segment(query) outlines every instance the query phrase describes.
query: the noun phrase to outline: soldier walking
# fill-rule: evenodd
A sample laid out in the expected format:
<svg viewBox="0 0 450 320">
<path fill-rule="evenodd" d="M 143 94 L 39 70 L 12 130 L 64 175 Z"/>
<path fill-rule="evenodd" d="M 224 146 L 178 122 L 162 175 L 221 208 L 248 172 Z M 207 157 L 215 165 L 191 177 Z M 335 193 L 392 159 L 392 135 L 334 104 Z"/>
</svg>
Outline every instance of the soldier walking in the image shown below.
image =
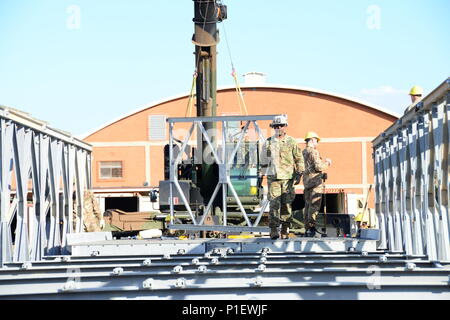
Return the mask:
<svg viewBox="0 0 450 320">
<path fill-rule="evenodd" d="M 306 147 L 303 151 L 303 156 L 305 163 L 305 171 L 303 176 L 304 192 L 305 205 L 304 212 L 304 219 L 306 231 L 305 236 L 308 237 L 314 237 L 316 232 L 316 220 L 321 206 L 324 183 L 324 175 L 323 171 L 327 169 L 331 164 L 331 160 L 327 158 L 323 161 L 317 149 L 320 138 L 315 132 L 308 132 L 305 138 Z"/>
<path fill-rule="evenodd" d="M 287 240 L 292 217 L 292 208 L 291 204 L 295 197 L 295 192 L 294 185 L 299 183 L 304 170 L 304 163 L 301 151 L 295 139 L 286 134 L 287 124 L 287 115 L 282 115 L 274 118 L 270 126 L 275 130 L 275 135 L 267 139 L 263 147 L 261 160 L 263 169 L 263 175 L 267 175 L 268 183 L 268 197 L 270 201 L 269 222 L 271 240 L 280 238 L 279 227 L 281 223 L 281 238 Z"/>
</svg>

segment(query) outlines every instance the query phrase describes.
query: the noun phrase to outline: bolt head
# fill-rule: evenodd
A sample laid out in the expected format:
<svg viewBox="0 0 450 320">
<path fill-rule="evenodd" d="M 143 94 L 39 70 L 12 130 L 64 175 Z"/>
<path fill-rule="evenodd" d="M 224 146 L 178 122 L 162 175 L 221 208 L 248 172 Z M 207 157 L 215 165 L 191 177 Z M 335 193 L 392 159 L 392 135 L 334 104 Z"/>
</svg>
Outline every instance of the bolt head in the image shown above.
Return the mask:
<svg viewBox="0 0 450 320">
<path fill-rule="evenodd" d="M 198 267 L 198 271 L 204 273 L 207 271 L 207 267 L 204 265 L 202 265 Z"/>
<path fill-rule="evenodd" d="M 119 275 L 123 273 L 123 268 L 119 267 L 113 269 L 113 274 L 115 275 Z"/>
<path fill-rule="evenodd" d="M 175 286 L 178 288 L 184 288 L 186 285 L 186 280 L 184 278 L 180 278 L 176 280 Z"/>
<path fill-rule="evenodd" d="M 173 272 L 178 273 L 182 272 L 183 270 L 182 266 L 176 266 L 173 268 Z"/>
<path fill-rule="evenodd" d="M 254 282 L 254 285 L 258 287 L 262 286 L 263 284 L 263 280 L 262 278 L 258 276 L 258 278 L 257 276 Z"/>
<path fill-rule="evenodd" d="M 143 265 L 146 266 L 152 265 L 151 264 L 151 260 L 150 259 L 146 259 L 143 261 Z"/>
<path fill-rule="evenodd" d="M 153 286 L 153 279 L 149 278 L 150 279 L 146 279 L 143 283 L 143 288 L 147 289 L 151 289 Z"/>
<path fill-rule="evenodd" d="M 409 270 L 414 270 L 416 268 L 416 264 L 412 263 L 413 262 L 409 262 L 406 264 L 406 268 Z"/>
</svg>

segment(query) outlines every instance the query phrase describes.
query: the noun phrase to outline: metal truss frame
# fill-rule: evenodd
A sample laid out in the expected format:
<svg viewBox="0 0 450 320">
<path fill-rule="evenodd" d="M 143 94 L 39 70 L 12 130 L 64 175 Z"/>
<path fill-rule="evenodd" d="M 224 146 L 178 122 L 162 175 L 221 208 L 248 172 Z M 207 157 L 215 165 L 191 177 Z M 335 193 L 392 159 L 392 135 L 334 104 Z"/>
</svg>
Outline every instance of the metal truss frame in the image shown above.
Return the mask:
<svg viewBox="0 0 450 320">
<path fill-rule="evenodd" d="M 60 254 L 66 252 L 66 233 L 83 232 L 83 210 L 84 190 L 91 187 L 91 146 L 64 132 L 48 127 L 46 123 L 33 118 L 22 112 L 4 107 L 0 107 L 0 219 L 1 223 L 0 236 L 0 266 L 12 261 L 34 261 L 41 260 L 45 254 Z M 77 205 L 74 209 L 73 194 L 76 193 Z M 13 230 L 13 219 L 15 218 L 15 229 Z M 76 212 L 75 222 L 73 212 Z M 16 236 L 13 242 L 13 232 Z"/>
<path fill-rule="evenodd" d="M 379 248 L 388 250 L 392 252 L 405 252 L 406 254 L 427 255 L 430 260 L 437 261 L 450 261 L 450 219 L 449 206 L 450 198 L 449 163 L 450 119 L 450 77 L 418 104 L 416 108 L 407 113 L 373 141 L 376 190 L 376 211 L 379 217 L 381 233 Z"/>
<path fill-rule="evenodd" d="M 204 225 L 205 219 L 211 212 L 213 203 L 222 187 L 223 211 L 223 226 L 220 226 L 220 231 L 226 232 L 237 231 L 236 227 L 227 226 L 227 211 L 226 200 L 228 188 L 229 188 L 238 205 L 247 226 L 244 231 L 265 232 L 267 228 L 257 228 L 263 214 L 269 202 L 267 199 L 263 200 L 261 207 L 254 223 L 252 224 L 231 182 L 230 175 L 230 166 L 241 145 L 244 137 L 252 123 L 258 135 L 258 141 L 266 141 L 256 121 L 271 121 L 277 115 L 261 115 L 259 116 L 230 116 L 212 117 L 168 118 L 169 128 L 170 187 L 169 192 L 170 197 L 169 201 L 170 205 L 170 229 L 181 229 L 188 228 L 191 230 L 211 230 L 215 226 L 208 226 Z M 183 153 L 181 151 L 175 159 L 174 157 L 173 142 L 174 141 L 173 132 L 175 123 L 192 123 L 186 137 L 183 142 L 180 151 L 185 149 L 196 127 L 199 133 L 204 137 L 219 168 L 219 180 L 203 215 L 201 219 L 197 221 L 187 200 L 183 193 L 177 177 L 177 168 L 182 160 Z M 222 148 L 221 156 L 219 156 L 219 147 L 212 146 L 210 134 L 205 130 L 203 123 L 221 123 L 222 146 L 226 146 L 228 123 L 234 121 L 241 121 L 246 123 L 238 134 L 239 138 L 233 150 L 229 153 L 226 147 Z M 175 187 L 179 193 L 182 201 L 191 218 L 193 225 L 177 224 L 174 223 L 174 205 L 172 201 Z"/>
</svg>

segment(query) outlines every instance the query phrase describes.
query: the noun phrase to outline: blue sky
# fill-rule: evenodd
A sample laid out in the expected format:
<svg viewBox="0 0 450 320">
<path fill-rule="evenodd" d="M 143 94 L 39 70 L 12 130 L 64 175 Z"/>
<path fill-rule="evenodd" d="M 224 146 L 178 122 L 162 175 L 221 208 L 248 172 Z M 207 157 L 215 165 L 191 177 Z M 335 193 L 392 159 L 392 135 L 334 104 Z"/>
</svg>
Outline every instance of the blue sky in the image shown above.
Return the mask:
<svg viewBox="0 0 450 320">
<path fill-rule="evenodd" d="M 194 47 L 191 41 L 193 30 L 193 0 L 0 0 L 0 104 L 26 111 L 35 117 L 49 122 L 52 127 L 82 135 L 126 113 L 158 100 L 189 92 L 194 68 Z M 358 98 L 401 114 L 409 103 L 408 90 L 414 85 L 422 85 L 426 94 L 450 76 L 450 0 L 335 0 L 313 1 L 287 0 L 280 1 L 222 0 L 228 7 L 228 19 L 220 26 L 221 40 L 218 49 L 218 86 L 232 85 L 230 54 L 226 46 L 225 31 L 233 61 L 239 75 L 252 71 L 265 72 L 269 84 L 309 87 Z"/>
</svg>

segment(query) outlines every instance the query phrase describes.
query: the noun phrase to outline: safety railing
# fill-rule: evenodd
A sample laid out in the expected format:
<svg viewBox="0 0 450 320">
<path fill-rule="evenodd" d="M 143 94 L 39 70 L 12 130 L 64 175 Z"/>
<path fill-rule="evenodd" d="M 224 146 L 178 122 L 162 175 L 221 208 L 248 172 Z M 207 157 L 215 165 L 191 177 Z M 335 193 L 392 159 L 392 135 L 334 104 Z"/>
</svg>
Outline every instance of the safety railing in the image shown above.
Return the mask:
<svg viewBox="0 0 450 320">
<path fill-rule="evenodd" d="M 7 262 L 37 261 L 47 254 L 60 254 L 66 251 L 66 233 L 83 232 L 83 210 L 84 190 L 91 187 L 91 146 L 65 132 L 48 127 L 47 123 L 33 118 L 21 111 L 0 106 L 0 249 L 0 268 Z"/>
<path fill-rule="evenodd" d="M 449 183 L 450 97 L 450 77 L 439 86 L 407 112 L 390 127 L 373 141 L 376 193 L 375 206 L 380 224 L 380 237 L 379 248 L 395 252 L 404 252 L 409 255 L 426 255 L 432 261 L 450 261 L 450 242 Z"/>
</svg>

